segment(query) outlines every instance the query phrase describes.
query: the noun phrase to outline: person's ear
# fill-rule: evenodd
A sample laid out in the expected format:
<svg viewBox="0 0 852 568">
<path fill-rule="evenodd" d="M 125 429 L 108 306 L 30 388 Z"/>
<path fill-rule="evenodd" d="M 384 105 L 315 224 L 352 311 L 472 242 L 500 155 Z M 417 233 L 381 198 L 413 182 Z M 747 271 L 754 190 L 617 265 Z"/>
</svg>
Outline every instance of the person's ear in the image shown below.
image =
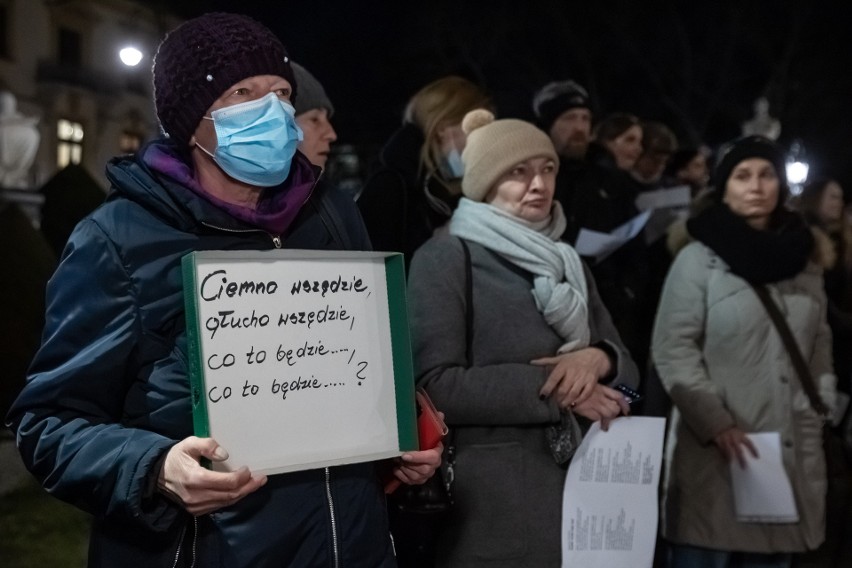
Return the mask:
<svg viewBox="0 0 852 568">
<path fill-rule="evenodd" d="M 189 148 L 194 148 L 196 144 L 196 139 L 194 135 L 192 135 L 188 143 Z"/>
</svg>

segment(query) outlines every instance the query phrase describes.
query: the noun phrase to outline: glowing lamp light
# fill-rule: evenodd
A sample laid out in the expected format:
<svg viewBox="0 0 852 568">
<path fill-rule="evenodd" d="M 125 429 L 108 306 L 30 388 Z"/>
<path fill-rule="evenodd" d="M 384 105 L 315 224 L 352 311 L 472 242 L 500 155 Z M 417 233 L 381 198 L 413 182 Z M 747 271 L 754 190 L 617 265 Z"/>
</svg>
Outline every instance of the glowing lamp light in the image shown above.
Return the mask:
<svg viewBox="0 0 852 568">
<path fill-rule="evenodd" d="M 785 171 L 791 195 L 796 196 L 800 195 L 803 189 L 803 184 L 808 180 L 809 165 L 805 158 L 805 151 L 803 143 L 799 139 L 795 139 L 791 145 L 786 161 Z"/>
<path fill-rule="evenodd" d="M 807 181 L 809 169 L 809 165 L 807 163 L 800 160 L 796 160 L 794 161 L 789 161 L 786 165 L 786 171 L 790 192 L 793 196 L 797 196 L 801 194 L 803 190 L 803 184 Z"/>
<path fill-rule="evenodd" d="M 138 65 L 141 61 L 143 56 L 142 52 L 138 49 L 134 47 L 126 47 L 121 49 L 119 53 L 120 60 L 127 66 L 132 67 Z"/>
<path fill-rule="evenodd" d="M 786 172 L 789 183 L 798 185 L 804 183 L 807 179 L 809 170 L 809 166 L 807 163 L 800 161 L 794 161 L 786 165 Z"/>
</svg>

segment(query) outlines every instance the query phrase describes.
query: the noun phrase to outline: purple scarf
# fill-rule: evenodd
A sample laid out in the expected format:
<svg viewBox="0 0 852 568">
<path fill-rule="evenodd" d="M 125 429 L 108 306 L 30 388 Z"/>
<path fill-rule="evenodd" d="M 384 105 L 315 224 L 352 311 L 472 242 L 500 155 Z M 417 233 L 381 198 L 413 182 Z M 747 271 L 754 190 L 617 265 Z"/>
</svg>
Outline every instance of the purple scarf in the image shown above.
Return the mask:
<svg viewBox="0 0 852 568">
<path fill-rule="evenodd" d="M 294 157 L 289 177 L 280 185 L 263 189 L 255 209 L 225 202 L 205 191 L 198 181 L 191 166 L 179 158 L 168 146 L 151 145 L 143 157 L 144 163 L 153 170 L 169 177 L 235 218 L 259 228 L 275 236 L 279 236 L 286 231 L 310 196 L 318 178 L 310 162 L 298 151 Z"/>
</svg>

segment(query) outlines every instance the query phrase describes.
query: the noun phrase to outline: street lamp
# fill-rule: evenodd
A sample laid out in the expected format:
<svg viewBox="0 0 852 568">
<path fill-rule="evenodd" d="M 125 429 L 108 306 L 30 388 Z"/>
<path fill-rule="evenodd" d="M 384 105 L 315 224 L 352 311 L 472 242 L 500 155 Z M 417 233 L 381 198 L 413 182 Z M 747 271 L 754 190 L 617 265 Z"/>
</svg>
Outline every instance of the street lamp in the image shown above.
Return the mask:
<svg viewBox="0 0 852 568">
<path fill-rule="evenodd" d="M 792 144 L 786 160 L 786 174 L 790 190 L 792 196 L 797 196 L 802 192 L 804 183 L 808 180 L 809 165 L 805 160 L 804 147 L 800 140 L 795 140 Z"/>
<path fill-rule="evenodd" d="M 134 47 L 129 46 L 122 48 L 119 52 L 119 57 L 123 64 L 129 67 L 133 67 L 137 65 L 141 62 L 143 55 L 141 51 Z"/>
</svg>

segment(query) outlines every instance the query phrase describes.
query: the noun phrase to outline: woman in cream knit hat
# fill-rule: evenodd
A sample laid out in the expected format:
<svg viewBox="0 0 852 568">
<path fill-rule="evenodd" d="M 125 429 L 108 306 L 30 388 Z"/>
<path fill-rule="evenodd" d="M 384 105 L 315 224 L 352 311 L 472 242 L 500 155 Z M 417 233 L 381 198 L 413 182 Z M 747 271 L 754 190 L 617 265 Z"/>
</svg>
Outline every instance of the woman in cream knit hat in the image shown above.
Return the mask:
<svg viewBox="0 0 852 568">
<path fill-rule="evenodd" d="M 638 373 L 599 298 L 592 277 L 573 248 L 559 240 L 567 224 L 561 206 L 552 200 L 559 161 L 549 137 L 530 123 L 512 119 L 496 120 L 489 111 L 477 110 L 467 114 L 462 124 L 468 138 L 462 157 L 465 167 L 461 200 L 446 235 L 435 236 L 414 255 L 409 280 L 414 356 L 419 384 L 427 390 L 453 430 L 454 507 L 450 524 L 438 545 L 439 566 L 560 566 L 561 499 L 566 466 L 579 440 L 577 419 L 607 422 L 630 411 L 622 395 L 610 387 L 618 382 L 636 386 Z"/>
</svg>

